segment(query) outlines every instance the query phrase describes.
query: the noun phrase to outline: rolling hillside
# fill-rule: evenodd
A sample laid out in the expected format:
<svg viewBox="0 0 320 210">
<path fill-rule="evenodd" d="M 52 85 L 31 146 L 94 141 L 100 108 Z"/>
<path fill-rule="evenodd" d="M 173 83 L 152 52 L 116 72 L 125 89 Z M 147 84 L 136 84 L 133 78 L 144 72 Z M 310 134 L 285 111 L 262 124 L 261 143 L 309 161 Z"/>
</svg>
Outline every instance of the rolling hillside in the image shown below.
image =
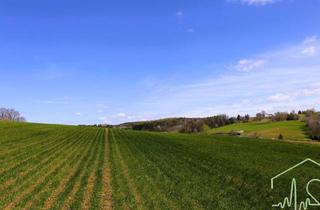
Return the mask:
<svg viewBox="0 0 320 210">
<path fill-rule="evenodd" d="M 311 178 L 320 176 L 318 168 L 307 164 L 300 170 L 282 177 L 275 183 L 276 189 L 270 190 L 270 179 L 284 170 L 308 157 L 320 161 L 318 145 L 293 144 L 284 142 L 225 136 L 216 136 L 201 134 L 185 134 L 146 132 L 120 129 L 108 129 L 89 127 L 0 122 L 0 209 L 158 209 L 184 209 L 270 209 L 272 204 L 280 201 L 290 193 L 290 177 L 295 176 L 300 184 Z M 320 194 L 320 189 L 318 185 L 312 187 L 312 192 Z M 298 188 L 300 198 L 304 199 L 303 188 Z"/>
<path fill-rule="evenodd" d="M 243 136 L 252 137 L 258 137 L 265 138 L 274 139 L 278 138 L 279 134 L 283 135 L 284 139 L 290 140 L 294 140 L 305 141 L 310 140 L 306 133 L 307 129 L 305 123 L 301 121 L 290 121 L 272 122 L 266 121 L 268 122 L 256 122 L 242 123 L 238 123 L 217 128 L 211 129 L 207 132 L 210 134 L 229 133 L 233 131 L 243 131 Z"/>
<path fill-rule="evenodd" d="M 271 209 L 271 205 L 278 202 L 290 194 L 290 183 L 292 176 L 297 178 L 300 188 L 298 188 L 299 199 L 306 199 L 303 185 L 311 177 L 316 177 L 320 175 L 319 169 L 311 164 L 303 166 L 298 170 L 283 176 L 276 181 L 275 190 L 270 190 L 270 179 L 279 173 L 308 157 L 319 160 L 319 145 L 309 145 L 295 144 L 276 141 L 229 137 L 224 136 L 216 137 L 205 135 L 143 132 L 126 130 L 113 129 L 109 131 L 110 155 L 114 204 L 115 209 L 220 209 Z M 320 193 L 320 185 L 312 185 L 313 195 Z"/>
<path fill-rule="evenodd" d="M 84 127 L 53 125 L 47 125 L 24 123 L 14 123 L 0 122 L 0 209 L 90 209 L 103 209 L 108 198 L 107 193 L 108 189 L 103 187 L 105 177 L 103 173 L 105 166 L 105 155 L 106 147 L 104 135 L 104 129 L 100 129 L 89 127 Z"/>
</svg>

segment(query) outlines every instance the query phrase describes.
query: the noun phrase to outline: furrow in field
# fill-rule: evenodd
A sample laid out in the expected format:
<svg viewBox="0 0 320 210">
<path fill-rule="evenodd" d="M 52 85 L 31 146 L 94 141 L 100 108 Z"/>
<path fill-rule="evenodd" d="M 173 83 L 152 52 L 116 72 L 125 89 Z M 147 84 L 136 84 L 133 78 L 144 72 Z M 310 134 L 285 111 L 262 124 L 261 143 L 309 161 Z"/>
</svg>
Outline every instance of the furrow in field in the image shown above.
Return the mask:
<svg viewBox="0 0 320 210">
<path fill-rule="evenodd" d="M 158 145 L 167 149 L 163 149 L 166 158 L 162 159 L 166 162 L 171 161 L 175 156 L 179 156 L 179 159 L 175 160 L 172 164 L 179 165 L 184 165 L 184 167 L 188 168 L 189 172 L 192 176 L 188 179 L 196 179 L 191 182 L 198 182 L 198 187 L 201 184 L 202 189 L 206 189 L 210 192 L 210 185 L 201 183 L 199 183 L 196 177 L 203 177 L 205 173 L 207 177 L 213 176 L 219 179 L 224 179 L 225 174 L 221 173 L 223 169 L 220 164 L 216 164 L 222 161 L 215 158 L 216 159 L 207 159 L 210 157 L 206 155 L 202 156 L 200 152 L 190 148 L 186 147 L 186 145 L 178 144 L 172 142 L 170 145 L 165 142 L 169 141 L 168 137 L 159 135 L 153 135 L 153 138 L 159 139 Z M 175 179 L 182 179 L 184 175 L 183 169 L 177 170 L 173 170 L 167 167 L 163 167 L 163 170 L 171 173 L 175 171 Z M 183 197 L 187 198 L 193 204 L 191 205 L 196 205 L 200 201 L 196 202 L 194 198 L 188 198 L 190 193 L 183 193 Z M 211 200 L 210 196 L 205 198 L 209 194 L 204 194 L 201 198 L 205 200 Z M 154 162 L 160 161 L 158 157 L 154 156 Z"/>
<path fill-rule="evenodd" d="M 91 173 L 89 177 L 85 193 L 84 198 L 81 205 L 82 207 L 82 209 L 89 209 L 90 207 L 90 197 L 93 192 L 93 189 L 94 183 L 96 179 L 96 175 L 95 173 Z"/>
<path fill-rule="evenodd" d="M 52 153 L 49 153 L 45 154 L 45 158 L 41 159 L 38 163 L 34 165 L 30 165 L 30 163 L 24 167 L 26 167 L 26 171 L 16 171 L 12 170 L 2 176 L 1 181 L 0 192 L 12 185 L 13 183 L 18 182 L 22 185 L 21 181 L 26 181 L 27 177 L 28 177 L 34 173 L 37 172 L 41 171 L 41 169 L 43 169 L 42 165 L 46 165 L 51 163 L 51 161 L 58 157 L 56 155 L 65 150 L 65 148 L 71 147 L 75 144 L 77 143 L 77 138 L 71 139 L 72 140 L 73 141 L 67 141 L 70 140 L 68 137 L 64 142 L 65 142 L 65 144 L 56 148 L 56 146 L 52 151 L 51 149 Z M 12 177 L 11 174 L 15 173 L 13 174 L 20 174 L 17 176 Z"/>
<path fill-rule="evenodd" d="M 70 163 L 58 173 L 54 176 L 51 176 L 50 179 L 49 183 L 44 186 L 40 186 L 36 187 L 38 188 L 37 192 L 30 196 L 25 199 L 24 203 L 20 204 L 19 206 L 23 207 L 25 209 L 42 209 L 43 205 L 46 200 L 51 194 L 53 190 L 57 188 L 62 180 L 76 164 L 80 162 L 81 157 L 90 145 L 90 140 L 89 142 L 86 135 L 84 138 L 80 139 L 75 149 L 74 155 L 71 158 Z"/>
<path fill-rule="evenodd" d="M 115 141 L 111 134 L 111 128 L 109 131 L 108 138 L 110 146 L 109 148 L 110 152 L 110 164 L 112 179 L 112 197 L 115 210 L 116 209 L 122 209 L 126 210 L 131 209 L 136 209 L 136 206 L 131 206 L 134 205 L 131 201 L 133 200 L 134 203 L 134 198 L 130 193 L 129 191 L 127 182 L 119 166 L 119 162 L 116 156 L 115 145 L 114 147 Z"/>
<path fill-rule="evenodd" d="M 109 156 L 110 151 L 109 150 L 109 141 L 108 137 L 109 131 L 107 128 L 105 131 L 104 156 L 104 160 L 103 173 L 103 192 L 101 197 L 102 201 L 102 209 L 106 210 L 110 210 L 113 209 L 112 200 L 112 195 L 111 176 L 111 172 Z"/>
<path fill-rule="evenodd" d="M 45 136 L 50 134 L 55 133 L 55 129 L 50 126 L 38 126 L 26 125 L 28 126 L 20 127 L 8 128 L 4 130 L 2 130 L 0 136 L 2 137 L 0 141 L 3 146 L 6 147 L 14 145 L 17 143 L 20 144 L 27 141 L 32 141 L 33 138 L 35 133 L 38 136 Z M 16 135 L 12 136 L 13 132 Z M 58 128 L 61 129 L 63 128 Z"/>
<path fill-rule="evenodd" d="M 53 127 L 39 126 L 33 126 L 27 125 L 26 128 L 17 127 L 6 129 L 7 130 L 1 132 L 1 136 L 0 140 L 2 147 L 2 148 L 6 149 L 10 148 L 14 145 L 15 146 L 24 142 L 29 141 L 33 141 L 33 140 L 35 136 L 40 137 L 49 135 L 53 133 L 56 133 Z M 17 135 L 12 136 L 13 133 Z"/>
<path fill-rule="evenodd" d="M 68 208 L 72 201 L 72 200 L 80 185 L 80 183 L 79 179 L 81 179 L 83 172 L 84 168 L 87 167 L 87 164 L 92 157 L 96 151 L 97 147 L 97 142 L 96 137 L 92 139 L 94 143 L 90 148 L 88 155 L 84 156 L 82 160 L 81 159 L 82 165 L 81 163 L 75 172 L 68 181 L 65 187 L 61 193 L 59 194 L 58 198 L 55 203 L 55 205 L 51 208 L 54 209 L 61 209 Z"/>
<path fill-rule="evenodd" d="M 90 209 L 104 209 L 103 206 L 104 199 L 109 199 L 104 197 L 105 190 L 107 190 L 109 189 L 104 189 L 104 178 L 108 178 L 104 176 L 104 171 L 106 168 L 105 163 L 105 159 L 108 158 L 105 153 L 107 141 L 106 140 L 107 137 L 105 137 L 106 133 L 104 131 L 103 134 L 101 141 L 102 145 L 101 144 L 102 149 L 99 158 L 99 162 L 95 172 L 96 176 L 95 182 L 93 188 L 93 192 L 90 198 Z M 110 200 L 106 200 L 106 202 L 110 202 Z M 107 209 L 109 208 L 104 208 Z"/>
<path fill-rule="evenodd" d="M 90 198 L 97 192 L 94 192 L 94 186 L 97 179 L 97 170 L 99 167 L 99 157 L 95 160 L 93 170 L 89 176 L 88 182 L 86 188 L 84 188 L 85 192 L 84 191 L 83 199 L 81 205 L 81 209 L 89 209 L 90 207 Z M 102 152 L 103 155 L 103 144 L 101 145 L 99 145 L 99 149 L 98 153 L 100 157 Z M 99 140 L 102 144 L 103 142 L 102 135 Z"/>
<path fill-rule="evenodd" d="M 20 142 L 13 142 L 14 146 L 11 146 L 9 150 L 9 148 L 3 153 L 1 153 L 0 158 L 0 163 L 4 162 L 8 163 L 11 160 L 13 160 L 24 155 L 28 154 L 29 150 L 40 149 L 41 149 L 41 146 L 47 146 L 46 142 L 47 143 L 58 141 L 61 134 L 62 133 L 66 134 L 64 135 L 69 135 L 69 133 L 73 133 L 77 130 L 75 129 L 71 129 L 66 132 L 64 129 L 59 129 L 61 130 L 56 131 L 56 133 L 41 135 L 37 135 L 35 132 L 32 139 L 30 137 L 31 141 L 26 143 L 27 144 L 23 144 Z"/>
<path fill-rule="evenodd" d="M 104 132 L 101 128 L 100 135 L 96 137 L 96 141 L 98 142 L 97 149 L 92 157 L 87 164 L 87 167 L 83 169 L 84 172 L 80 179 L 80 187 L 76 193 L 72 202 L 69 206 L 70 206 L 70 209 L 83 209 L 82 203 L 84 202 L 86 198 L 89 199 L 91 195 L 92 191 L 94 194 L 98 194 L 98 192 L 94 191 L 93 192 L 95 181 L 96 181 L 98 177 L 97 170 L 99 170 L 99 164 L 101 155 L 103 155 L 103 146 L 104 140 L 103 138 Z M 84 194 L 87 193 L 89 194 Z"/>
<path fill-rule="evenodd" d="M 15 198 L 15 196 L 22 192 L 22 191 L 30 186 L 33 182 L 33 180 L 37 180 L 51 168 L 58 164 L 60 162 L 59 161 L 63 160 L 63 156 L 61 155 L 68 154 L 68 152 L 74 151 L 75 149 L 72 145 L 74 144 L 70 145 L 66 148 L 62 148 L 62 150 L 56 155 L 51 158 L 51 161 L 48 162 L 48 164 L 44 164 L 45 167 L 40 167 L 38 170 L 34 170 L 34 173 L 29 173 L 28 175 L 17 180 L 16 184 L 14 185 L 9 186 L 8 188 L 1 192 L 1 194 L 8 194 L 11 196 L 7 196 L 7 201 L 4 200 L 0 201 L 0 208 L 4 203 L 2 202 L 8 202 L 13 199 Z M 77 138 L 76 140 L 75 138 L 74 143 L 77 142 Z"/>
<path fill-rule="evenodd" d="M 48 170 L 45 174 L 40 174 L 43 176 L 41 176 L 32 184 L 24 190 L 17 195 L 16 195 L 14 199 L 10 202 L 2 209 L 7 210 L 14 208 L 23 198 L 24 197 L 32 193 L 33 191 L 37 186 L 49 181 L 51 176 L 59 172 L 60 169 L 66 166 L 67 166 L 68 163 L 73 154 L 77 152 L 76 148 L 73 148 L 73 150 L 71 152 L 65 149 L 63 154 L 66 156 L 60 155 L 61 158 L 57 160 L 57 164 L 54 160 L 52 163 L 53 167 Z M 23 187 L 22 185 L 21 188 Z"/>
<path fill-rule="evenodd" d="M 0 123 L 0 126 L 1 136 L 6 138 L 1 138 L 0 141 L 3 144 L 7 142 L 11 144 L 10 139 L 21 139 L 19 135 L 17 136 L 11 137 L 8 136 L 13 133 L 18 134 L 22 133 L 23 135 L 27 137 L 30 134 L 34 133 L 35 130 L 44 130 L 51 129 L 46 126 L 43 126 L 39 127 L 39 125 L 32 125 L 28 124 L 20 125 L 8 123 L 5 125 L 2 123 Z"/>
<path fill-rule="evenodd" d="M 83 153 L 90 145 L 90 141 L 88 141 L 88 140 L 93 133 L 87 132 L 86 135 L 79 139 L 74 149 L 74 154 L 71 158 L 70 162 L 61 170 L 55 175 L 50 177 L 50 182 L 42 186 L 38 186 L 31 198 L 30 196 L 26 198 L 25 198 L 23 202 L 20 202 L 20 206 L 27 208 L 32 205 L 33 209 L 37 209 L 42 208 L 44 204 L 47 199 L 53 192 L 53 190 L 57 188 L 62 181 L 64 177 L 68 175 L 71 169 L 78 163 L 79 163 L 81 156 L 82 158 Z"/>
<path fill-rule="evenodd" d="M 51 162 L 56 156 L 56 154 L 57 154 L 65 149 L 64 147 L 60 147 L 60 149 L 55 150 L 54 153 L 52 153 L 45 158 L 41 161 L 35 165 L 30 165 L 29 163 L 26 167 L 26 170 L 21 172 L 11 171 L 2 177 L 1 181 L 0 192 L 2 192 L 17 182 L 22 185 L 22 181 L 25 181 L 27 177 L 28 177 L 34 173 L 35 172 L 39 172 L 39 168 L 40 170 L 43 168 L 42 165 L 46 165 L 46 164 Z M 17 176 L 13 176 L 10 174 L 18 174 Z"/>
<path fill-rule="evenodd" d="M 158 171 L 162 171 L 160 173 L 166 172 L 166 177 L 173 177 L 174 174 L 177 178 L 179 175 L 176 170 L 178 167 L 184 163 L 189 162 L 191 158 L 183 160 L 181 163 L 177 163 L 176 166 L 172 165 L 176 162 L 176 157 L 179 156 L 180 159 L 185 158 L 183 155 L 178 155 L 177 151 L 173 152 L 169 152 L 172 148 L 161 149 L 168 154 L 158 154 L 154 152 L 147 150 L 143 150 L 144 158 L 141 159 L 141 161 L 149 161 L 154 168 Z M 138 151 L 136 151 L 134 156 L 137 157 L 136 152 L 139 153 L 139 150 L 144 147 L 146 142 L 140 142 L 141 139 L 137 136 L 139 138 L 131 137 L 128 138 L 132 138 L 132 141 L 128 140 L 126 142 L 127 145 L 130 145 L 130 148 L 136 147 Z M 189 206 L 192 206 L 193 209 L 203 209 L 198 202 L 198 201 L 190 197 L 182 204 Z M 169 186 L 175 185 L 175 180 L 167 179 L 160 181 L 160 183 L 165 183 Z M 159 149 L 164 146 L 157 145 L 153 140 L 152 145 Z M 181 197 L 186 197 L 187 195 L 182 192 L 177 191 L 178 194 L 182 193 Z M 118 132 L 126 134 L 126 131 L 120 131 Z M 146 133 L 142 138 L 146 138 L 147 137 Z M 129 137 L 123 137 L 124 141 Z M 163 160 L 169 160 L 170 164 Z M 188 168 L 195 166 L 185 166 Z M 179 180 L 183 180 L 182 176 Z M 159 183 L 155 181 L 151 183 Z M 163 192 L 163 188 L 159 187 Z M 163 178 L 163 175 L 158 177 Z M 168 146 L 172 145 L 165 145 Z M 194 165 L 197 166 L 197 164 Z M 184 207 L 179 207 L 182 208 Z"/>
<path fill-rule="evenodd" d="M 195 159 L 199 156 L 192 156 L 190 152 L 183 147 L 176 147 L 175 145 L 164 142 L 159 141 L 158 143 L 154 142 L 153 143 L 155 147 L 159 146 L 159 148 L 163 147 L 166 154 L 161 154 L 160 156 L 164 156 L 166 157 L 161 159 L 152 153 L 151 152 L 149 156 L 153 159 L 155 165 L 159 165 L 166 174 L 170 174 L 171 179 L 168 179 L 169 183 L 173 183 L 177 180 L 185 180 L 185 174 L 183 173 L 184 169 L 182 169 L 182 175 L 178 167 L 184 165 L 185 168 L 188 168 L 190 174 L 199 174 L 200 176 L 204 173 L 208 173 L 207 169 L 206 167 L 206 172 L 200 170 L 202 162 Z M 194 209 L 203 209 L 199 201 L 192 197 L 190 197 L 190 193 L 183 191 L 175 191 L 183 198 L 185 198 L 183 202 L 184 206 L 186 203 Z M 144 143 L 141 141 L 140 145 Z M 192 182 L 191 179 L 187 181 Z M 160 135 L 159 138 L 163 138 Z M 179 156 L 179 159 L 175 158 Z M 162 162 L 164 164 L 161 164 L 161 160 Z M 168 141 L 170 140 L 166 139 Z"/>
<path fill-rule="evenodd" d="M 129 189 L 133 195 L 135 200 L 135 203 L 138 209 L 145 209 L 143 205 L 143 201 L 142 198 L 135 185 L 134 182 L 131 177 L 130 177 L 128 168 L 123 158 L 118 146 L 118 141 L 115 137 L 113 132 L 111 129 L 111 134 L 113 139 L 115 140 L 115 144 L 114 144 L 117 157 L 118 161 L 119 159 L 120 166 L 125 177 L 127 181 Z"/>
<path fill-rule="evenodd" d="M 89 136 L 88 138 L 84 140 L 91 144 L 87 145 L 84 145 L 84 151 L 79 151 L 79 157 L 78 157 L 76 162 L 71 166 L 69 170 L 66 174 L 63 179 L 56 184 L 53 191 L 49 193 L 46 199 L 39 202 L 41 207 L 42 205 L 44 210 L 45 209 L 51 209 L 54 204 L 57 200 L 59 195 L 66 189 L 68 183 L 77 172 L 82 162 L 86 155 L 87 156 L 94 144 L 94 141 L 92 141 Z"/>
<path fill-rule="evenodd" d="M 119 131 L 119 136 L 126 144 L 126 153 L 130 162 L 135 164 L 141 171 L 149 171 L 151 166 L 151 169 L 156 172 L 151 175 L 145 172 L 144 177 L 147 182 L 145 186 L 143 191 L 146 196 L 153 194 L 157 195 L 157 200 L 153 201 L 152 205 L 158 205 L 157 208 L 160 209 L 164 206 L 168 209 L 180 209 L 181 207 L 175 202 L 169 198 L 162 188 L 164 187 L 159 185 L 155 177 L 162 177 L 163 175 L 159 167 L 146 156 L 147 151 L 141 152 L 140 148 L 135 144 L 131 144 L 132 140 L 133 141 L 139 140 L 134 137 L 126 135 L 127 133 Z M 142 167 L 146 164 L 149 168 Z M 148 162 L 145 164 L 140 164 L 144 162 Z M 153 192 L 154 193 L 150 193 L 150 191 Z"/>
<path fill-rule="evenodd" d="M 44 149 L 40 150 L 36 150 L 36 152 L 35 153 L 31 153 L 33 151 L 30 151 L 30 156 L 26 156 L 23 160 L 14 159 L 10 161 L 1 167 L 5 167 L 4 168 L 0 170 L 0 176 L 1 176 L 0 180 L 2 180 L 6 173 L 7 174 L 11 174 L 13 170 L 14 171 L 18 171 L 16 170 L 22 171 L 35 161 L 39 161 L 39 157 L 43 156 L 47 156 L 51 152 L 53 152 L 58 148 L 69 140 L 75 138 L 74 134 L 73 136 L 66 137 L 66 138 L 62 135 L 60 139 L 54 141 L 40 147 Z M 75 135 L 79 134 L 75 133 Z M 9 164 L 13 163 L 13 165 Z"/>
<path fill-rule="evenodd" d="M 0 161 L 4 161 L 6 162 L 11 161 L 9 160 L 19 157 L 15 155 L 24 155 L 27 153 L 32 152 L 36 152 L 33 150 L 42 150 L 43 146 L 58 140 L 62 137 L 66 137 L 70 135 L 74 135 L 78 129 L 74 128 L 75 129 L 61 129 L 48 133 L 47 132 L 44 136 L 43 134 L 38 134 L 35 132 L 30 140 L 30 141 L 25 144 L 22 142 L 12 142 L 13 145 L 9 147 L 11 148 L 6 149 L 5 154 L 1 154 L 0 157 Z"/>
</svg>

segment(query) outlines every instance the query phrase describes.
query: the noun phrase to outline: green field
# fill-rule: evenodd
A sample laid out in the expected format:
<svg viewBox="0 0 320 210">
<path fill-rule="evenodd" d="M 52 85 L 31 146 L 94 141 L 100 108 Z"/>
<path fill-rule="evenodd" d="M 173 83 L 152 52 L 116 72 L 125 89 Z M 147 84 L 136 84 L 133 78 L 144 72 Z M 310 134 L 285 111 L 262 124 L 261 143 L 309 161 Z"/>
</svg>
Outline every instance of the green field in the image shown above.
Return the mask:
<svg viewBox="0 0 320 210">
<path fill-rule="evenodd" d="M 290 121 L 272 122 L 266 121 L 268 122 L 257 122 L 241 123 L 237 123 L 217 128 L 211 129 L 207 132 L 211 134 L 220 133 L 227 133 L 231 131 L 244 131 L 244 136 L 251 137 L 257 137 L 273 139 L 277 139 L 280 133 L 284 136 L 284 139 L 291 140 L 296 140 L 301 141 L 310 140 L 306 134 L 307 129 L 305 123 L 301 121 Z"/>
<path fill-rule="evenodd" d="M 105 203 L 102 196 L 105 192 L 103 190 L 103 179 L 102 175 L 105 165 L 105 147 L 104 129 L 88 128 L 83 128 L 72 126 L 42 125 L 38 124 L 14 123 L 5 123 L 1 122 L 0 128 L 0 209 L 79 209 L 85 207 L 89 209 L 97 209 L 102 208 Z"/>
<path fill-rule="evenodd" d="M 0 209 L 143 209 L 147 210 L 158 209 L 271 209 L 271 205 L 290 193 L 290 184 L 289 180 L 292 176 L 298 179 L 299 193 L 299 199 L 303 199 L 305 195 L 302 184 L 311 177 L 320 177 L 320 170 L 311 164 L 307 164 L 298 170 L 288 174 L 277 180 L 274 191 L 270 189 L 270 179 L 277 174 L 308 157 L 320 162 L 319 145 L 313 145 L 288 143 L 284 142 L 222 136 L 142 132 L 127 130 L 69 126 L 47 125 L 20 123 L 0 123 Z M 314 184 L 310 189 L 315 196 L 320 194 L 320 186 Z"/>
<path fill-rule="evenodd" d="M 110 130 L 109 135 L 113 185 L 114 206 L 118 209 L 138 209 L 270 209 L 272 202 L 290 193 L 290 184 L 285 176 L 278 184 L 278 191 L 270 191 L 270 179 L 283 170 L 308 157 L 320 160 L 319 147 L 314 145 L 304 145 L 254 139 L 227 137 L 212 137 L 204 135 L 161 134 L 157 133 L 116 130 Z M 294 176 L 301 179 L 300 185 L 309 175 L 320 176 L 319 169 L 309 165 L 301 171 L 294 172 Z M 314 189 L 319 195 L 320 189 L 317 185 Z"/>
</svg>

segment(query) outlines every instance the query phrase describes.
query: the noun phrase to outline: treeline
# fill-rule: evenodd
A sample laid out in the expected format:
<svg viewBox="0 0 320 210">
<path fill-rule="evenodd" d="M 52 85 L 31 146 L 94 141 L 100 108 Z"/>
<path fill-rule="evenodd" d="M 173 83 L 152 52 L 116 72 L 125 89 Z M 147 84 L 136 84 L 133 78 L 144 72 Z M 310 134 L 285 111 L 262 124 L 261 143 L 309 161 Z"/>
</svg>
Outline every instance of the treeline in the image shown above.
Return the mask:
<svg viewBox="0 0 320 210">
<path fill-rule="evenodd" d="M 260 111 L 262 112 L 257 113 L 254 119 L 254 120 L 259 121 L 266 119 L 268 119 L 272 121 L 280 121 L 299 120 L 301 114 L 303 114 L 302 110 L 297 113 L 294 111 L 289 112 L 291 113 L 285 112 L 277 112 L 273 114 L 268 114 L 264 111 Z"/>
<path fill-rule="evenodd" d="M 0 120 L 11 121 L 21 122 L 25 122 L 26 120 L 19 112 L 13 109 L 1 108 L 0 109 Z"/>
<path fill-rule="evenodd" d="M 249 115 L 242 116 L 238 115 L 237 117 L 229 117 L 223 113 L 222 115 L 218 115 L 210 117 L 202 118 L 170 118 L 152 121 L 148 121 L 129 123 L 125 123 L 118 126 L 124 128 L 130 128 L 134 130 L 157 131 L 177 132 L 188 133 L 195 133 L 202 132 L 206 127 L 210 128 L 219 127 L 231 124 L 238 122 L 247 122 L 251 119 Z"/>
<path fill-rule="evenodd" d="M 291 113 L 283 112 L 278 112 L 272 115 L 267 114 L 263 111 L 259 113 L 256 114 L 255 120 L 258 120 L 269 119 L 273 121 L 279 121 L 294 120 L 298 120 L 300 119 L 305 122 L 308 128 L 308 134 L 312 140 L 320 140 L 320 113 L 314 110 L 315 109 L 310 109 L 308 110 L 302 111 L 298 111 L 298 113 L 295 113 L 295 111 L 289 112 Z"/>
<path fill-rule="evenodd" d="M 300 116 L 304 114 L 304 112 L 300 111 L 297 113 L 293 111 L 289 113 L 287 112 L 278 112 L 273 114 L 269 114 L 264 111 L 258 113 L 253 117 L 247 114 L 245 115 L 238 115 L 235 117 L 230 117 L 224 114 L 209 117 L 201 118 L 170 118 L 158 120 L 128 123 L 126 123 L 116 126 L 122 128 L 129 128 L 134 130 L 157 131 L 173 132 L 190 133 L 196 133 L 204 131 L 206 129 L 214 128 L 232 124 L 235 123 L 245 123 L 251 121 L 261 121 L 265 120 L 270 121 L 278 121 L 295 120 L 299 120 Z"/>
<path fill-rule="evenodd" d="M 314 140 L 320 140 L 320 113 L 315 111 L 316 110 L 308 110 L 304 113 L 305 115 L 305 120 L 308 127 L 308 130 L 310 138 Z"/>
</svg>

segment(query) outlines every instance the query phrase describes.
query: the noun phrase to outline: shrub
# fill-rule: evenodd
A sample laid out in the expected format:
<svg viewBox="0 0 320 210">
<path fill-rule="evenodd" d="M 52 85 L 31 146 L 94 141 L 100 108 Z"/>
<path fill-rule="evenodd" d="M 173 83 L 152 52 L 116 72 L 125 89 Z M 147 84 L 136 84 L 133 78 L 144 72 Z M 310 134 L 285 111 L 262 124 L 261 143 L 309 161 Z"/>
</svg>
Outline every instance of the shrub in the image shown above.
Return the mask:
<svg viewBox="0 0 320 210">
<path fill-rule="evenodd" d="M 311 139 L 318 140 L 320 139 L 320 116 L 319 114 L 315 112 L 313 113 L 309 112 L 307 117 L 306 118 L 306 122 L 309 130 L 309 134 L 311 138 Z"/>
<path fill-rule="evenodd" d="M 279 134 L 278 138 L 279 140 L 283 140 L 284 138 L 282 134 Z"/>
</svg>

